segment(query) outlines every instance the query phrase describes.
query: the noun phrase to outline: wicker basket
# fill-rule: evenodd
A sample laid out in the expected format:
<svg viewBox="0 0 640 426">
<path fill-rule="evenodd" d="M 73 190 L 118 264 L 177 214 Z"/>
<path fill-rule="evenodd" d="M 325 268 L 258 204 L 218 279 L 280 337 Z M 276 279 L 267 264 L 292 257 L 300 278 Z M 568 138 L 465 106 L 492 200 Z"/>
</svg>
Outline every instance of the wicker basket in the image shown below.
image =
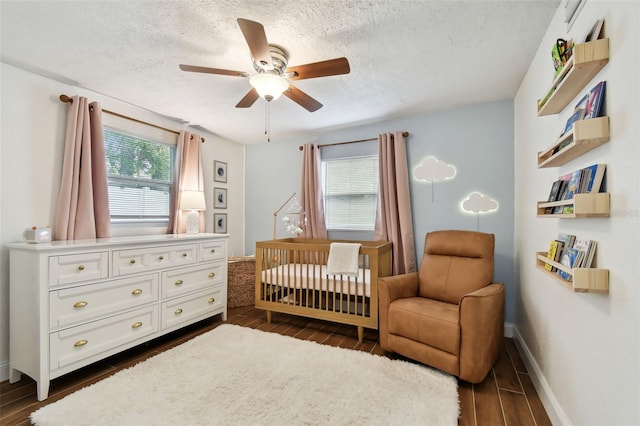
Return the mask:
<svg viewBox="0 0 640 426">
<path fill-rule="evenodd" d="M 254 305 L 255 295 L 255 257 L 230 257 L 228 265 L 228 307 L 230 308 L 243 306 Z"/>
</svg>

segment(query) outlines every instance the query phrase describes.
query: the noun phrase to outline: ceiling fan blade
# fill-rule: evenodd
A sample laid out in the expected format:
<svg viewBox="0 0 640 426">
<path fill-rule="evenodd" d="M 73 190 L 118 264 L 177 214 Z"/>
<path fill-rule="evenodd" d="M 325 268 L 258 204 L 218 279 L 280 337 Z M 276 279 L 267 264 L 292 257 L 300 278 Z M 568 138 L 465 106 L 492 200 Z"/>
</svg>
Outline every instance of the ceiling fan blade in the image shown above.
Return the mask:
<svg viewBox="0 0 640 426">
<path fill-rule="evenodd" d="M 319 102 L 307 94 L 296 87 L 294 85 L 290 84 L 288 89 L 283 94 L 310 112 L 313 112 L 321 108 L 323 105 Z"/>
<path fill-rule="evenodd" d="M 344 74 L 348 74 L 350 71 L 349 61 L 344 57 L 334 59 L 286 68 L 285 74 L 291 73 L 294 74 L 289 77 L 290 80 L 299 80 L 320 77 Z"/>
<path fill-rule="evenodd" d="M 236 108 L 247 108 L 252 106 L 259 97 L 259 95 L 255 88 L 252 88 L 240 101 L 236 106 Z"/>
<path fill-rule="evenodd" d="M 246 72 L 229 70 L 223 69 L 212 68 L 197 66 L 180 64 L 179 67 L 181 70 L 191 72 L 205 73 L 223 75 L 243 77 L 248 77 L 250 74 Z"/>
<path fill-rule="evenodd" d="M 248 45 L 253 59 L 258 63 L 262 64 L 265 68 L 269 70 L 273 69 L 271 54 L 263 25 L 257 22 L 241 18 L 238 18 L 237 21 Z"/>
</svg>

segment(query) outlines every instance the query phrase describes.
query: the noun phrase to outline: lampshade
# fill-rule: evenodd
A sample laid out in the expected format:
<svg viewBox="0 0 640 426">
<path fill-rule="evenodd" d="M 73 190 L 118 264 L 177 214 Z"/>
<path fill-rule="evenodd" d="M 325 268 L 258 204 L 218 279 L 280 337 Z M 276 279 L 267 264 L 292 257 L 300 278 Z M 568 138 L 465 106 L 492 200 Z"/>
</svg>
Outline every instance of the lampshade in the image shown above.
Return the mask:
<svg viewBox="0 0 640 426">
<path fill-rule="evenodd" d="M 282 93 L 289 87 L 289 85 L 286 79 L 278 75 L 270 73 L 261 73 L 252 76 L 250 79 L 250 83 L 256 90 L 260 96 L 269 101 L 279 98 Z"/>
<path fill-rule="evenodd" d="M 180 209 L 185 210 L 205 210 L 206 208 L 204 192 L 200 191 L 182 191 L 181 196 Z"/>
</svg>

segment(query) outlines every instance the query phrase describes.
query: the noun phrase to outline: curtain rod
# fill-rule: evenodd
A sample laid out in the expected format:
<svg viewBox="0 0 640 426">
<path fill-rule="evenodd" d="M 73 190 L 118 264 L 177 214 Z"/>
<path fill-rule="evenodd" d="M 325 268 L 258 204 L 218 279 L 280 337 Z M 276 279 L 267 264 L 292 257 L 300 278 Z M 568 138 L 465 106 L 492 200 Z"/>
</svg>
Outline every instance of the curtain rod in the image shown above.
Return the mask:
<svg viewBox="0 0 640 426">
<path fill-rule="evenodd" d="M 379 140 L 378 139 L 378 137 L 374 137 L 376 138 L 371 138 L 358 140 L 339 142 L 326 144 L 318 145 L 319 148 L 331 146 L 335 146 L 340 145 L 356 143 Z M 403 137 L 407 137 L 411 134 L 407 131 L 403 131 L 405 132 L 402 132 Z M 303 150 L 303 146 L 299 146 L 299 150 L 301 151 Z"/>
<path fill-rule="evenodd" d="M 167 128 L 154 124 L 137 119 L 104 109 L 102 109 L 102 112 L 115 116 L 128 120 L 163 130 L 174 134 L 179 135 L 180 132 Z M 62 93 L 59 97 L 60 101 L 64 103 L 72 103 L 74 99 Z M 202 143 L 204 143 L 206 139 L 201 138 Z M 193 135 L 190 137 L 193 138 Z"/>
</svg>

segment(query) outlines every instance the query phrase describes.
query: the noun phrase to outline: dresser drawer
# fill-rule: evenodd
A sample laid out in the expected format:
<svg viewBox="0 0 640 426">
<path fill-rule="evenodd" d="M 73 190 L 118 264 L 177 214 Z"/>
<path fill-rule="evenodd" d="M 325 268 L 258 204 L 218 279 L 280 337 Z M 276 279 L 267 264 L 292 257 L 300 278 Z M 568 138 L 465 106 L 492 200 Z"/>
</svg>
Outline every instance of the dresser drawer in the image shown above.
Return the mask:
<svg viewBox="0 0 640 426">
<path fill-rule="evenodd" d="M 87 358 L 91 357 L 145 337 L 157 332 L 159 323 L 158 312 L 158 306 L 154 305 L 100 320 L 56 332 L 50 334 L 50 371 L 79 362 Z"/>
<path fill-rule="evenodd" d="M 53 291 L 49 292 L 49 311 L 50 319 L 49 323 L 51 329 L 75 324 L 95 319 L 102 316 L 118 312 L 158 300 L 159 290 L 159 273 L 121 279 L 95 284 Z"/>
<path fill-rule="evenodd" d="M 222 260 L 226 259 L 226 245 L 225 241 L 209 241 L 211 242 L 200 243 L 200 255 L 199 260 L 202 262 L 213 261 L 218 260 Z"/>
<path fill-rule="evenodd" d="M 192 264 L 196 262 L 196 244 L 189 244 L 187 245 L 179 245 L 150 247 L 138 249 L 124 250 L 113 251 L 113 275 L 118 276 L 169 267 Z"/>
<path fill-rule="evenodd" d="M 163 271 L 161 276 L 162 298 L 168 298 L 178 296 L 187 293 L 208 288 L 225 282 L 227 264 L 224 262 L 218 262 L 187 268 L 183 268 L 166 271 Z"/>
<path fill-rule="evenodd" d="M 219 313 L 224 309 L 226 298 L 226 291 L 224 287 L 219 287 L 214 289 L 193 294 L 162 303 L 162 330 L 169 329 L 188 322 L 192 322 Z"/>
<path fill-rule="evenodd" d="M 53 286 L 106 278 L 108 277 L 109 268 L 108 261 L 109 258 L 107 250 L 103 252 L 95 252 L 70 255 L 53 256 L 49 258 L 49 285 Z"/>
</svg>

